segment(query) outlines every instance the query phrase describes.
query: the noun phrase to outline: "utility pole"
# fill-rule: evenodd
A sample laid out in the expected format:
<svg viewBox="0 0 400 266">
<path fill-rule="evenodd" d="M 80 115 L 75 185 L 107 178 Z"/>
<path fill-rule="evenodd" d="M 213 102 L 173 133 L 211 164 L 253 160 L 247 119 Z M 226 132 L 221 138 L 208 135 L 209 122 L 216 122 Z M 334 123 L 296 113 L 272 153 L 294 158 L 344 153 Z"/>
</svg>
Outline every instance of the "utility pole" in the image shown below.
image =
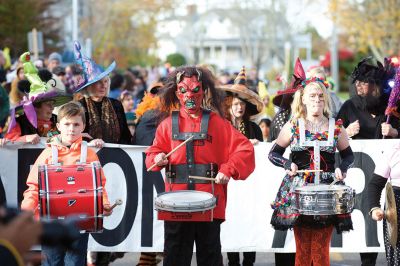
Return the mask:
<svg viewBox="0 0 400 266">
<path fill-rule="evenodd" d="M 78 0 L 72 0 L 72 41 L 77 41 L 78 39 Z"/>
<path fill-rule="evenodd" d="M 338 47 L 338 42 L 337 29 L 336 24 L 334 19 L 333 24 L 332 34 L 331 41 L 331 52 L 330 50 L 331 56 L 330 61 L 331 69 L 331 75 L 335 85 L 334 88 L 335 92 L 337 92 L 340 90 L 339 73 L 339 68 Z"/>
</svg>

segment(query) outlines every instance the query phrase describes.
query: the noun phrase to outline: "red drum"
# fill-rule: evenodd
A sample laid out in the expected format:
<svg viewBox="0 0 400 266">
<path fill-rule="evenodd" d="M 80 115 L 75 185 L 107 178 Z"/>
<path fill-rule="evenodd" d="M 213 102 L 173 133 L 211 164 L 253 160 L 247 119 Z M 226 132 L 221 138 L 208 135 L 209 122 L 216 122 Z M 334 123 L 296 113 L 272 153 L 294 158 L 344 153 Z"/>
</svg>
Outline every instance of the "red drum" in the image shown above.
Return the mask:
<svg viewBox="0 0 400 266">
<path fill-rule="evenodd" d="M 99 162 L 94 162 L 90 164 L 70 165 L 66 166 L 48 165 L 40 165 L 38 178 L 39 184 L 39 205 L 41 217 L 52 219 L 62 219 L 72 216 L 78 219 L 77 225 L 82 230 L 89 232 L 98 232 L 103 230 L 103 192 L 101 170 L 101 166 Z"/>
<path fill-rule="evenodd" d="M 181 190 L 179 191 L 175 191 L 165 192 L 158 195 L 155 200 L 155 208 L 158 212 L 158 220 L 177 221 L 213 221 L 213 210 L 216 206 L 216 198 L 211 194 L 207 192 L 191 190 Z"/>
</svg>

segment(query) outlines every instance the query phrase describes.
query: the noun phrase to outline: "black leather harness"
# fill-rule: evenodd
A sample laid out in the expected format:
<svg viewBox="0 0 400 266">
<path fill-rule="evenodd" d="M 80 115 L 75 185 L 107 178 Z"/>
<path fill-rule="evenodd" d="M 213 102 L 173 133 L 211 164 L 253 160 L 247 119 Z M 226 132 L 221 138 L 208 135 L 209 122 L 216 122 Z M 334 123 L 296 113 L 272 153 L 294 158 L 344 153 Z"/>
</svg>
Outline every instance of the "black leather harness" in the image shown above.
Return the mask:
<svg viewBox="0 0 400 266">
<path fill-rule="evenodd" d="M 208 177 L 216 177 L 218 170 L 218 165 L 214 163 L 206 164 L 194 164 L 194 149 L 193 140 L 206 140 L 208 131 L 208 124 L 210 115 L 210 111 L 206 110 L 203 110 L 200 131 L 198 132 L 179 132 L 179 112 L 177 111 L 172 112 L 172 140 L 185 140 L 192 136 L 194 136 L 192 140 L 186 143 L 186 164 L 168 165 L 166 171 L 166 176 L 170 183 L 175 183 L 182 184 L 187 183 L 189 190 L 195 190 L 195 183 L 201 183 L 203 184 L 210 183 L 210 181 L 206 180 L 189 179 L 189 175 Z"/>
</svg>

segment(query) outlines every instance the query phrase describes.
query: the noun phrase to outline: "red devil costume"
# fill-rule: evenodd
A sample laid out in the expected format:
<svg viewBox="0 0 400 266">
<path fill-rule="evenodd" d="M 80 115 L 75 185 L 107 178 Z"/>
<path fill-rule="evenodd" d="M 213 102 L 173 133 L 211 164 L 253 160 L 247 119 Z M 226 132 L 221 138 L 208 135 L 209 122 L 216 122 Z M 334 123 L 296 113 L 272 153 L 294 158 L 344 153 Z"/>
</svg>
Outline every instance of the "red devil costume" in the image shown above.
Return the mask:
<svg viewBox="0 0 400 266">
<path fill-rule="evenodd" d="M 205 176 L 209 173 L 216 172 L 216 182 L 213 193 L 217 199 L 217 204 L 214 210 L 214 222 L 185 222 L 165 221 L 164 265 L 190 265 L 193 249 L 193 243 L 196 242 L 197 265 L 222 265 L 220 237 L 220 224 L 224 220 L 227 195 L 227 183 L 231 177 L 240 180 L 246 179 L 253 171 L 255 167 L 254 150 L 249 140 L 238 131 L 226 120 L 216 113 L 220 110 L 218 96 L 215 91 L 212 74 L 208 70 L 194 67 L 180 67 L 169 76 L 162 99 L 163 108 L 168 112 L 179 106 L 179 111 L 172 111 L 172 114 L 159 125 L 153 145 L 146 150 L 147 157 L 146 162 L 147 168 L 155 163 L 160 165 L 153 169 L 158 171 L 164 166 L 168 164 L 166 172 L 166 191 L 187 190 L 196 190 L 212 193 L 212 186 L 209 181 L 188 179 L 189 175 Z M 193 139 L 166 159 L 165 155 L 192 135 Z"/>
</svg>

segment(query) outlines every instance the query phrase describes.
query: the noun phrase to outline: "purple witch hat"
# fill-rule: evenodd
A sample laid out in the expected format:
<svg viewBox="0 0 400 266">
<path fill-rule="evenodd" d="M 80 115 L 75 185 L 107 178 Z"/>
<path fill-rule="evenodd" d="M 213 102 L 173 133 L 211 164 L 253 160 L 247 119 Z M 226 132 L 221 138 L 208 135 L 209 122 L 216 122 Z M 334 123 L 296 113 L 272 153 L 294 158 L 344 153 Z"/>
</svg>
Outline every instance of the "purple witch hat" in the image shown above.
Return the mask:
<svg viewBox="0 0 400 266">
<path fill-rule="evenodd" d="M 54 101 L 54 106 L 59 106 L 64 104 L 72 100 L 72 95 L 66 94 L 65 91 L 65 87 L 61 80 L 55 75 L 47 82 L 41 80 L 38 74 L 38 70 L 30 60 L 30 53 L 26 52 L 20 56 L 20 60 L 23 64 L 24 69 L 24 73 L 26 77 L 30 83 L 30 90 L 28 95 L 23 98 L 19 105 L 12 109 L 10 116 L 11 118 L 8 130 L 9 133 L 16 125 L 16 115 L 20 115 L 25 114 L 29 122 L 37 129 L 37 119 L 36 112 L 34 107 L 34 103 L 37 103 L 50 100 Z"/>
<path fill-rule="evenodd" d="M 112 72 L 116 66 L 115 60 L 105 70 L 100 66 L 96 64 L 93 60 L 85 56 L 81 52 L 81 46 L 79 42 L 75 40 L 74 44 L 74 48 L 75 60 L 82 68 L 83 72 L 82 79 L 74 92 L 75 93 L 80 91 L 92 84 L 102 79 Z"/>
</svg>

